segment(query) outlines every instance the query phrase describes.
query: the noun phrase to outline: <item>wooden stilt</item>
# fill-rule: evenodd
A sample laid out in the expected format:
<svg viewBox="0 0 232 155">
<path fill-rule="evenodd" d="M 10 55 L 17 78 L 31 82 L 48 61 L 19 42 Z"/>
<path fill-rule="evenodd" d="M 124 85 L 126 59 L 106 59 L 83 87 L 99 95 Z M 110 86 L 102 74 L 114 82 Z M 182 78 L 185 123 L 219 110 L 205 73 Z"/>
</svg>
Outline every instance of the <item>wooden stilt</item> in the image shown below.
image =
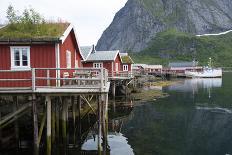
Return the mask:
<svg viewBox="0 0 232 155">
<path fill-rule="evenodd" d="M 59 144 L 59 132 L 60 134 L 59 128 L 60 124 L 59 126 L 59 121 L 60 107 L 59 101 L 57 98 L 56 103 L 56 143 Z"/>
<path fill-rule="evenodd" d="M 38 135 L 38 118 L 37 113 L 36 98 L 34 94 L 32 97 L 32 106 L 33 116 L 33 120 L 34 136 L 34 155 L 38 155 L 39 154 L 39 150 Z"/>
<path fill-rule="evenodd" d="M 17 115 L 14 117 L 16 121 L 14 123 L 15 134 L 15 138 L 17 143 L 17 148 L 19 145 L 19 131 L 18 120 L 16 119 L 18 119 Z M 14 103 L 13 108 L 14 110 L 12 111 L 16 112 L 18 108 L 18 96 L 14 96 L 16 97 L 13 97 Z"/>
<path fill-rule="evenodd" d="M 41 140 L 44 127 L 45 126 L 46 116 L 47 112 L 46 114 L 46 103 L 45 105 L 44 114 L 43 115 L 40 126 L 38 138 L 38 144 L 40 144 Z"/>
<path fill-rule="evenodd" d="M 81 147 L 81 131 L 82 133 L 81 126 L 81 106 L 82 100 L 80 94 L 78 97 L 78 109 L 77 107 L 78 113 L 78 125 L 79 123 L 78 128 L 78 133 L 79 147 Z"/>
<path fill-rule="evenodd" d="M 101 119 L 102 125 L 102 134 L 103 142 L 102 140 L 103 150 L 103 155 L 106 155 L 106 138 L 107 140 L 106 133 L 105 118 L 105 98 L 106 100 L 105 95 L 102 95 L 101 109 L 102 109 L 101 115 L 103 115 L 101 117 L 102 121 Z"/>
<path fill-rule="evenodd" d="M 51 133 L 52 135 L 51 139 L 52 137 L 52 145 L 55 144 L 55 137 L 56 133 L 55 135 L 56 131 L 56 125 L 55 127 L 56 119 L 56 113 L 55 112 L 56 108 L 55 110 L 56 104 L 56 102 L 53 102 L 52 106 L 51 104 L 52 112 L 52 125 L 51 123 L 52 129 L 52 133 Z"/>
<path fill-rule="evenodd" d="M 1 143 L 3 142 L 1 142 L 2 136 L 2 131 L 0 127 L 0 150 L 2 145 Z M 0 121 L 1 119 L 1 110 L 0 112 Z"/>
<path fill-rule="evenodd" d="M 46 96 L 47 110 L 47 155 L 51 155 L 52 148 L 51 147 L 51 98 L 50 96 Z"/>
<path fill-rule="evenodd" d="M 101 95 L 99 95 L 98 106 L 98 154 L 101 155 L 102 151 L 101 140 L 101 104 L 102 98 L 101 100 Z"/>
<path fill-rule="evenodd" d="M 116 82 L 114 80 L 112 83 L 112 94 L 114 98 L 116 94 Z"/>
<path fill-rule="evenodd" d="M 67 113 L 66 115 L 67 109 L 66 111 L 67 107 L 67 104 L 65 99 L 63 99 L 62 104 L 62 140 L 63 144 L 65 147 L 66 148 L 67 143 L 66 139 L 67 141 L 67 125 L 66 127 L 67 123 L 66 125 L 67 121 Z"/>
</svg>

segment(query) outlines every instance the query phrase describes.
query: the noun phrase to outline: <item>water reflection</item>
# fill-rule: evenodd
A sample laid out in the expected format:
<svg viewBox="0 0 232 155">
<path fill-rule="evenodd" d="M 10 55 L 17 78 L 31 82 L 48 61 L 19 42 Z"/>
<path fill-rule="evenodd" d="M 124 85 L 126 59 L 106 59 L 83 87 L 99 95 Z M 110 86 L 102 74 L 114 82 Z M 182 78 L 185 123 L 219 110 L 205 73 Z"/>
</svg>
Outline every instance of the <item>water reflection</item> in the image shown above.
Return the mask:
<svg viewBox="0 0 232 155">
<path fill-rule="evenodd" d="M 129 145 L 126 137 L 121 133 L 113 132 L 109 132 L 107 137 L 108 141 L 108 145 L 109 151 L 108 153 L 111 155 L 120 155 L 118 154 L 127 155 L 134 155 L 133 150 L 130 145 Z M 97 148 L 98 142 L 97 144 L 98 139 L 93 136 L 90 136 L 82 146 L 82 150 L 87 151 L 96 150 L 97 152 Z"/>
<path fill-rule="evenodd" d="M 216 87 L 214 88 L 221 87 L 222 85 L 222 78 L 195 78 L 191 79 L 187 79 L 175 85 L 170 86 L 166 89 L 170 91 L 188 92 L 195 92 L 193 91 L 197 92 L 198 90 L 203 88 L 204 89 L 210 89 Z"/>
</svg>

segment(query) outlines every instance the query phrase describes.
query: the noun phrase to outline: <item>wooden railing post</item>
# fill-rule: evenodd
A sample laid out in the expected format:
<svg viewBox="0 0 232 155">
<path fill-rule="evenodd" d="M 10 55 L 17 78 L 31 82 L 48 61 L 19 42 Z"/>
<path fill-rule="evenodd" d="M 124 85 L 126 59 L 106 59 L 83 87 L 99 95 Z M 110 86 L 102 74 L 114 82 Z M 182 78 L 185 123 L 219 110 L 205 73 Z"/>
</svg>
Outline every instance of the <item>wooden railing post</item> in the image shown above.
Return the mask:
<svg viewBox="0 0 232 155">
<path fill-rule="evenodd" d="M 35 68 L 33 68 L 31 69 L 32 73 L 32 91 L 34 92 L 36 88 L 36 84 L 35 73 Z"/>
<path fill-rule="evenodd" d="M 103 68 L 101 68 L 101 74 L 100 72 L 101 77 L 100 75 L 101 83 L 101 93 L 103 90 L 104 82 L 103 84 L 104 80 L 103 82 L 104 78 L 103 80 L 104 77 L 103 72 Z"/>
<path fill-rule="evenodd" d="M 50 86 L 50 71 L 51 70 L 47 69 L 47 86 Z"/>
</svg>

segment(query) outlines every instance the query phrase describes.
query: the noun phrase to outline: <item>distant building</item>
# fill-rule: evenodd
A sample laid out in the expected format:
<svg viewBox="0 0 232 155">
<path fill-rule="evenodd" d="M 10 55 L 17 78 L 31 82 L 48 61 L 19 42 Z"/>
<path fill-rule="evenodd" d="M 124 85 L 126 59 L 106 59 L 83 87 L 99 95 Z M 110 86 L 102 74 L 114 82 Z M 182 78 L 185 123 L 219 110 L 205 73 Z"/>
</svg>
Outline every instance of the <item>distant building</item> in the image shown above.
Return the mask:
<svg viewBox="0 0 232 155">
<path fill-rule="evenodd" d="M 132 64 L 134 64 L 133 60 L 132 59 L 128 54 L 129 53 L 120 53 L 120 55 L 122 62 L 122 66 L 121 67 L 122 71 L 127 71 L 131 72 L 132 70 Z"/>
<path fill-rule="evenodd" d="M 175 72 L 179 73 L 183 73 L 187 70 L 191 71 L 192 70 L 200 70 L 203 68 L 198 66 L 198 62 L 197 61 L 193 61 L 191 62 L 173 62 L 169 63 L 168 68 L 169 70 Z"/>
<path fill-rule="evenodd" d="M 147 65 L 145 69 L 145 73 L 154 73 L 161 72 L 163 67 L 162 65 Z"/>
<path fill-rule="evenodd" d="M 83 67 L 89 67 L 98 68 L 102 68 L 102 67 L 107 69 L 110 74 L 116 73 L 122 71 L 121 67 L 122 65 L 122 63 L 121 58 L 119 54 L 119 50 L 111 51 L 96 51 L 94 46 L 84 46 L 86 47 L 81 47 L 81 52 L 84 58 L 83 62 L 82 60 Z"/>
</svg>

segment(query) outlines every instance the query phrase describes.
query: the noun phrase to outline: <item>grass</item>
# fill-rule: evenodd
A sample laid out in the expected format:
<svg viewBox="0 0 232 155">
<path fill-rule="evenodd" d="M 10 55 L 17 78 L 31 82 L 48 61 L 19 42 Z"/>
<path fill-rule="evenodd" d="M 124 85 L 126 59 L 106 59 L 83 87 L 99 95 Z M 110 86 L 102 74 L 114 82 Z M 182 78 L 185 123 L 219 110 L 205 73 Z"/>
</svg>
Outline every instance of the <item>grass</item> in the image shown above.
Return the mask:
<svg viewBox="0 0 232 155">
<path fill-rule="evenodd" d="M 67 23 L 52 23 L 34 24 L 27 24 L 19 23 L 17 24 L 11 24 L 4 27 L 0 29 L 0 38 L 3 39 L 7 39 L 26 38 L 57 38 L 61 36 L 63 36 L 62 35 L 69 24 Z"/>
<path fill-rule="evenodd" d="M 130 53 L 132 58 L 135 63 L 161 64 L 166 65 L 170 62 L 177 61 L 192 61 L 194 58 L 199 61 L 200 65 L 207 65 L 208 57 L 212 57 L 214 67 L 215 66 L 232 67 L 231 59 L 232 61 L 232 32 L 225 35 L 217 36 L 211 36 L 197 37 L 193 35 L 187 33 L 179 32 L 175 29 L 171 29 L 160 33 L 156 34 L 158 35 L 153 39 L 152 39 L 147 48 L 139 53 Z"/>
</svg>

